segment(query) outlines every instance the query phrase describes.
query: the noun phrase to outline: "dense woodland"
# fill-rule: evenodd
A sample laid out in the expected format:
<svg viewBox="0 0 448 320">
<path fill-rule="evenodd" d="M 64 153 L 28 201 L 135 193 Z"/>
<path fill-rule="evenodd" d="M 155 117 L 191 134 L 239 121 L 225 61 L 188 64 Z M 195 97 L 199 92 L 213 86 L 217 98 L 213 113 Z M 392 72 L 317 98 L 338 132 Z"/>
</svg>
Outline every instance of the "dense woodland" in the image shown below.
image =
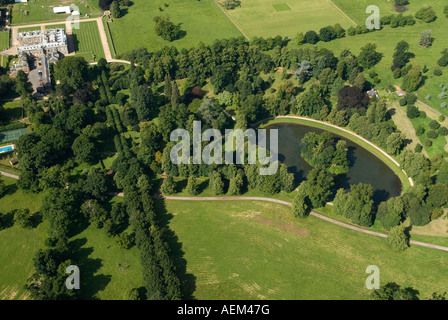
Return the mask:
<svg viewBox="0 0 448 320">
<path fill-rule="evenodd" d="M 165 229 L 160 224 L 152 196 L 158 188 L 157 174 L 167 173 L 160 190 L 166 195 L 181 191 L 176 181 L 179 177 L 187 179 L 186 191 L 194 196 L 202 191 L 198 178 L 209 177 L 209 187 L 214 194 L 240 195 L 250 190 L 258 190 L 270 194 L 298 190 L 293 203 L 293 215 L 305 218 L 312 209 L 324 206 L 327 201 L 334 201 L 334 213 L 351 219 L 354 223 L 368 227 L 377 219 L 387 231 L 397 226 L 409 216 L 413 225 L 424 225 L 440 216 L 448 201 L 448 163 L 440 155 L 428 160 L 421 152 L 405 149 L 405 137 L 397 130 L 388 113 L 386 101 L 368 97 L 366 91 L 374 85 L 376 75 L 365 75 L 364 70 L 378 62 L 381 56 L 372 44 L 357 57 L 347 49 L 337 56 L 331 51 L 314 47 L 294 49 L 287 47 L 287 39 L 277 37 L 266 39 L 258 38 L 249 43 L 243 38 L 216 41 L 211 45 L 201 44 L 194 48 L 179 50 L 171 46 L 153 54 L 141 49 L 130 52 L 124 57 L 132 62 L 130 66 L 108 63 L 103 59 L 96 65 L 90 67 L 82 57 L 66 57 L 54 66 L 54 78 L 59 80 L 48 100 L 36 101 L 31 98 L 29 84 L 23 76 L 12 79 L 4 74 L 0 77 L 0 94 L 14 90 L 23 97 L 21 104 L 30 122 L 30 133 L 16 141 L 21 172 L 18 186 L 31 193 L 49 189 L 40 212 L 50 225 L 45 250 L 38 251 L 34 261 L 36 272 L 29 281 L 28 287 L 33 297 L 44 299 L 73 298 L 76 293 L 66 290 L 63 281 L 65 266 L 75 263 L 69 240 L 83 224 L 91 224 L 101 229 L 125 248 L 136 245 L 140 250 L 146 292 L 144 297 L 136 287 L 129 296 L 136 299 L 178 299 L 183 297 L 182 284 L 165 238 Z M 268 117 L 293 114 L 325 121 L 348 128 L 373 142 L 397 158 L 408 175 L 414 179 L 416 186 L 402 191 L 402 195 L 374 206 L 372 186 L 364 184 L 351 186 L 350 190 L 334 190 L 334 177 L 349 170 L 345 140 L 336 140 L 329 134 L 305 136 L 302 155 L 313 167 L 304 181 L 296 181 L 285 165 L 281 164 L 276 175 L 260 176 L 257 171 L 261 165 L 173 165 L 168 155 L 174 144 L 168 140 L 173 129 L 183 128 L 192 131 L 193 121 L 202 121 L 202 130 L 213 128 L 224 134 L 225 129 L 239 128 L 245 130 L 253 123 Z M 415 90 L 423 71 L 418 66 L 410 66 L 406 43 L 400 41 L 391 71 L 398 70 L 409 91 Z M 116 153 L 116 157 L 111 167 L 112 172 L 95 166 L 105 154 Z M 411 111 L 415 101 L 410 93 L 403 101 L 409 117 L 425 115 Z M 111 197 L 118 191 L 124 191 L 124 203 L 109 204 Z M 274 87 L 274 79 L 269 75 L 282 67 L 281 85 Z M 235 111 L 236 123 L 222 111 L 227 108 Z M 79 164 L 88 165 L 82 174 L 72 174 Z M 206 97 L 204 87 L 209 81 L 214 95 Z M 8 119 L 0 107 L 0 120 L 6 124 Z M 17 213 L 17 220 L 26 220 L 27 213 Z M 180 89 L 175 79 L 183 79 Z M 435 130 L 446 132 L 434 123 Z M 131 133 L 137 135 L 138 139 L 129 138 Z"/>
</svg>

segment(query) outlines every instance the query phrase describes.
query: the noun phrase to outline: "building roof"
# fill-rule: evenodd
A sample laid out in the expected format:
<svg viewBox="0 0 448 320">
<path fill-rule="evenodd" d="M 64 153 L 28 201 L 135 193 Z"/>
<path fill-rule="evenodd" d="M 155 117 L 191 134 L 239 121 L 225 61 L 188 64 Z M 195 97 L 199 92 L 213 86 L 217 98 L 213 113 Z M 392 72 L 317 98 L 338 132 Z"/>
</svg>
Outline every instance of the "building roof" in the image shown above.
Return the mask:
<svg viewBox="0 0 448 320">
<path fill-rule="evenodd" d="M 67 13 L 67 14 L 71 13 L 71 9 L 70 6 L 61 6 L 59 7 L 54 7 L 53 10 L 54 13 Z"/>
</svg>

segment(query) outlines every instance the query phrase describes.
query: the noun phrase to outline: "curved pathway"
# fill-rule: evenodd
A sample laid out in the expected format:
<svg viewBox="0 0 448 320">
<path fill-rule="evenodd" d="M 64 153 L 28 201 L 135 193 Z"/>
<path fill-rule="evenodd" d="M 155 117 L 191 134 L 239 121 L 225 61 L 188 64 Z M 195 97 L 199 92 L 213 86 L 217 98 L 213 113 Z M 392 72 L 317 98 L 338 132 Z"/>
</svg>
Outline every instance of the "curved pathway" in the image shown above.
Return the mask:
<svg viewBox="0 0 448 320">
<path fill-rule="evenodd" d="M 158 195 L 153 198 L 160 199 L 174 200 L 195 201 L 233 201 L 237 200 L 262 201 L 270 202 L 285 205 L 291 207 L 292 205 L 291 203 L 284 201 L 275 199 L 260 197 L 187 197 L 165 196 Z M 389 235 L 378 232 L 368 230 L 358 226 L 352 225 L 336 220 L 315 212 L 311 211 L 311 215 L 321 219 L 340 226 L 349 229 L 371 235 L 384 238 L 388 237 Z M 410 240 L 410 244 L 439 250 L 448 252 L 448 247 L 447 247 Z"/>
</svg>

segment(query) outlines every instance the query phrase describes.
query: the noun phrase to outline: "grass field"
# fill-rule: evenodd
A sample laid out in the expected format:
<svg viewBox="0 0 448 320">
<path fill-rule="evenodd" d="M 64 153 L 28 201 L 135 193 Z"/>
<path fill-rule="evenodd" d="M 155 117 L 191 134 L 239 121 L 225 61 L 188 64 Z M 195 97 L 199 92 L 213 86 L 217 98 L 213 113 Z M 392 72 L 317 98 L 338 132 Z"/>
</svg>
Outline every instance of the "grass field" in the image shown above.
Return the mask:
<svg viewBox="0 0 448 320">
<path fill-rule="evenodd" d="M 4 32 L 0 32 L 0 51 L 2 51 L 8 48 L 9 46 L 9 31 L 2 31 Z"/>
<path fill-rule="evenodd" d="M 70 240 L 77 249 L 77 253 L 74 257 L 79 265 L 82 276 L 81 285 L 81 298 L 86 299 L 117 300 L 125 299 L 128 291 L 132 288 L 136 288 L 144 286 L 140 260 L 140 252 L 135 246 L 127 250 L 120 248 L 113 239 L 107 236 L 103 230 L 91 226 Z"/>
<path fill-rule="evenodd" d="M 63 24 L 51 25 L 47 25 L 46 24 L 45 29 L 64 29 L 66 28 L 66 24 L 64 22 Z"/>
<path fill-rule="evenodd" d="M 288 208 L 275 204 L 245 201 L 236 203 L 228 202 L 196 202 L 165 200 L 166 209 L 170 216 L 169 227 L 177 236 L 182 247 L 178 257 L 186 260 L 187 275 L 196 281 L 185 281 L 188 285 L 187 290 L 197 299 L 369 299 L 369 292 L 365 287 L 366 274 L 365 270 L 368 265 L 377 265 L 380 269 L 381 285 L 393 280 L 402 286 L 411 286 L 420 291 L 420 297 L 427 299 L 433 291 L 445 292 L 448 283 L 445 276 L 445 266 L 448 261 L 448 255 L 439 251 L 413 246 L 405 252 L 399 253 L 393 251 L 389 248 L 385 239 L 370 236 L 339 227 L 312 217 L 305 219 L 296 219 L 292 217 Z"/>
<path fill-rule="evenodd" d="M 127 292 L 131 288 L 143 286 L 140 259 L 140 254 L 136 247 L 126 250 L 120 248 L 112 238 L 107 237 L 103 230 L 92 227 L 88 227 L 69 241 L 77 253 L 73 258 L 79 265 L 81 272 L 81 298 L 86 299 L 124 299 Z M 28 278 L 34 272 L 33 257 L 39 248 L 44 248 L 44 240 L 46 236 L 46 223 L 42 222 L 36 229 L 27 230 L 14 226 L 0 230 L 0 264 L 1 268 L 0 277 L 0 299 L 26 299 L 28 295 L 24 287 Z M 40 208 L 44 194 L 25 193 L 15 187 L 16 180 L 5 177 L 1 177 L 8 186 L 8 193 L 0 199 L 0 212 L 5 214 L 14 209 L 27 208 L 32 212 L 37 212 Z M 113 202 L 123 200 L 120 198 L 113 198 Z"/>
<path fill-rule="evenodd" d="M 128 8 L 128 13 L 123 17 L 119 19 L 114 19 L 114 22 L 109 25 L 117 53 L 119 55 L 130 50 L 145 47 L 150 51 L 155 51 L 165 46 L 175 46 L 178 48 L 187 48 L 195 46 L 201 42 L 209 44 L 218 39 L 243 36 L 212 0 L 193 1 L 185 0 L 173 0 L 169 2 L 158 0 L 151 1 L 139 0 L 133 0 L 134 4 Z M 164 40 L 155 33 L 153 18 L 156 16 L 168 16 L 173 23 L 177 24 L 181 24 L 181 29 L 186 32 L 185 37 L 171 42 Z M 164 11 L 159 11 L 158 7 L 162 7 Z M 168 3 L 168 7 L 163 6 Z"/>
<path fill-rule="evenodd" d="M 0 242 L 2 245 L 0 248 L 0 264 L 1 268 L 0 277 L 0 299 L 26 299 L 28 295 L 24 287 L 28 278 L 33 272 L 33 265 L 32 260 L 36 251 L 43 246 L 46 228 L 43 222 L 37 228 L 29 230 L 22 229 L 16 226 L 0 230 Z M 43 194 L 39 194 L 25 193 L 17 188 L 15 184 L 16 180 L 2 176 L 2 180 L 8 185 L 8 193 L 0 199 L 0 212 L 5 214 L 14 209 L 27 208 L 32 212 L 37 212 L 40 208 Z"/>
<path fill-rule="evenodd" d="M 17 3 L 13 5 L 11 23 L 15 25 L 20 24 L 27 24 L 40 22 L 64 20 L 69 16 L 66 14 L 57 14 L 53 12 L 53 6 L 62 6 L 74 4 L 78 7 L 82 17 L 86 14 L 94 15 L 95 14 L 100 14 L 102 10 L 98 6 L 98 1 L 94 0 L 76 0 L 72 1 L 64 0 L 31 0 L 26 3 Z"/>
<path fill-rule="evenodd" d="M 280 2 L 277 0 L 258 0 L 256 1 L 242 1 L 241 7 L 226 11 L 249 37 L 260 36 L 264 37 L 281 35 L 292 38 L 299 32 L 305 32 L 311 30 L 318 32 L 320 28 L 338 23 L 347 28 L 353 24 L 329 2 L 325 0 L 308 0 Z"/>
<path fill-rule="evenodd" d="M 98 61 L 101 57 L 105 57 L 96 21 L 82 22 L 79 29 L 73 29 L 73 37 L 74 45 L 76 53 L 85 57 L 88 62 Z"/>
<path fill-rule="evenodd" d="M 41 27 L 37 26 L 35 27 L 28 27 L 18 28 L 18 32 L 20 33 L 23 32 L 27 32 L 41 30 Z"/>
</svg>

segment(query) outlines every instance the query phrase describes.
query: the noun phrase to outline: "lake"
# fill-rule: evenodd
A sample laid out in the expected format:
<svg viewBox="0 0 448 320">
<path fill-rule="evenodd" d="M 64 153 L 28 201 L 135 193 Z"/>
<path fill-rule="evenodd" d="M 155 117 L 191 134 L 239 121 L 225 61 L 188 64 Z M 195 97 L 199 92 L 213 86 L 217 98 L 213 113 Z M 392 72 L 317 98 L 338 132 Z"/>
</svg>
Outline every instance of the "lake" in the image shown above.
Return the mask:
<svg viewBox="0 0 448 320">
<path fill-rule="evenodd" d="M 373 200 L 377 204 L 390 198 L 401 194 L 401 182 L 397 175 L 383 162 L 373 154 L 352 141 L 334 134 L 332 135 L 347 141 L 348 153 L 348 158 L 350 162 L 350 167 L 349 172 L 335 177 L 335 190 L 340 188 L 349 189 L 350 184 L 366 183 L 372 185 L 374 192 Z M 301 156 L 301 148 L 300 143 L 305 134 L 310 131 L 320 133 L 324 131 L 320 129 L 292 123 L 276 123 L 265 127 L 265 129 L 278 129 L 279 147 L 278 145 L 279 160 L 287 165 L 290 172 L 294 173 L 297 184 L 305 179 L 307 174 L 312 168 Z"/>
</svg>

